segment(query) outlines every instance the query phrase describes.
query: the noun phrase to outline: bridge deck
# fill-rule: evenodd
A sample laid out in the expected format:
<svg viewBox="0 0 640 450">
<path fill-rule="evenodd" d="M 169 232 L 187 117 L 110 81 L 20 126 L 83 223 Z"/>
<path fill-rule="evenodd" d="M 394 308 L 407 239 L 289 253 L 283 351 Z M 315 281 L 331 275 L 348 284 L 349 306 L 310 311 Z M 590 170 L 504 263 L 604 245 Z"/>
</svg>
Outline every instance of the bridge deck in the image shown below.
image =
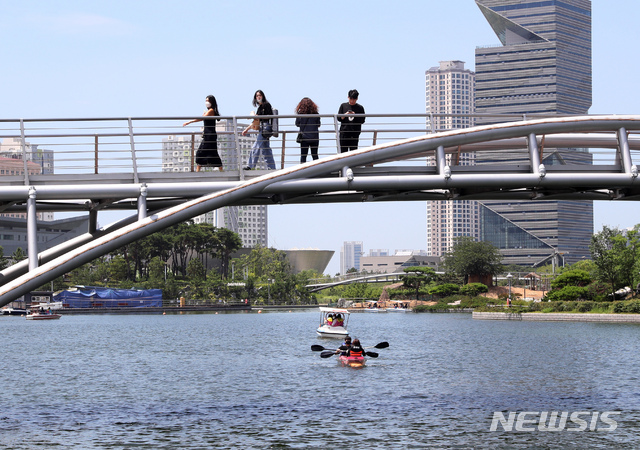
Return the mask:
<svg viewBox="0 0 640 450">
<path fill-rule="evenodd" d="M 0 272 L 0 306 L 108 252 L 167 227 L 224 206 L 244 204 L 482 199 L 508 199 L 529 200 L 640 199 L 640 186 L 634 151 L 640 149 L 640 116 L 586 116 L 548 118 L 490 125 L 417 135 L 379 143 L 373 138 L 371 144 L 355 151 L 327 156 L 306 164 L 287 163 L 285 150 L 286 136 L 282 134 L 282 150 L 279 171 L 239 171 L 243 158 L 239 144 L 235 148 L 236 158 L 223 173 L 164 172 L 150 161 L 158 158 L 158 133 L 134 132 L 129 118 L 129 150 L 104 160 L 98 145 L 113 137 L 86 132 L 72 136 L 63 132 L 43 134 L 25 132 L 24 122 L 20 121 L 21 158 L 8 161 L 23 168 L 22 173 L 16 166 L 0 178 L 0 211 L 27 211 L 29 259 Z M 87 234 L 41 254 L 37 252 L 35 218 L 37 212 L 51 210 L 98 210 L 136 208 L 139 216 Z M 46 155 L 32 146 L 44 136 L 48 139 L 58 136 L 64 143 L 56 154 L 67 159 L 66 173 L 40 174 Z M 73 153 L 78 164 L 75 168 L 68 162 L 73 140 L 91 136 L 95 143 L 88 158 L 86 148 Z M 601 162 L 602 152 L 581 150 L 594 147 L 610 150 L 607 163 Z M 157 140 L 150 143 L 143 140 L 151 136 Z M 39 142 L 44 150 L 49 141 Z M 237 125 L 232 133 L 237 139 Z"/>
</svg>

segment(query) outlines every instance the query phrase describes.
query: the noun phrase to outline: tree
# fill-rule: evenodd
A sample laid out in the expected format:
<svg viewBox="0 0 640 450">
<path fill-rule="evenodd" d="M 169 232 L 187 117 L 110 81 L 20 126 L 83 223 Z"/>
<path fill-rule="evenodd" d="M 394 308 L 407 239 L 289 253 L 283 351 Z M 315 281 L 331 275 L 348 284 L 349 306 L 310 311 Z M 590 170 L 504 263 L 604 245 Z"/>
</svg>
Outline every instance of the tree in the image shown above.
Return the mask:
<svg viewBox="0 0 640 450">
<path fill-rule="evenodd" d="M 175 275 L 179 273 L 185 277 L 190 254 L 194 248 L 194 233 L 191 221 L 180 223 L 166 229 L 167 234 L 171 243 L 171 249 L 172 267 Z"/>
<path fill-rule="evenodd" d="M 166 264 L 159 256 L 155 256 L 150 259 L 149 265 L 148 278 L 148 283 L 149 288 L 156 288 L 164 285 L 165 272 L 166 268 Z"/>
<path fill-rule="evenodd" d="M 4 269 L 8 266 L 8 262 L 6 258 L 4 256 L 4 251 L 3 247 L 0 246 L 0 270 Z"/>
<path fill-rule="evenodd" d="M 464 278 L 465 283 L 467 283 L 469 275 L 477 275 L 481 276 L 492 275 L 503 271 L 501 263 L 502 256 L 497 248 L 487 241 L 477 242 L 471 237 L 467 236 L 462 236 L 454 239 L 454 243 L 452 249 L 444 255 L 444 263 L 446 272 L 452 272 Z"/>
<path fill-rule="evenodd" d="M 242 247 L 242 240 L 238 234 L 225 228 L 220 228 L 216 230 L 212 244 L 216 257 L 220 259 L 221 263 L 221 274 L 224 279 L 228 278 L 229 264 L 231 254 L 235 252 Z"/>
<path fill-rule="evenodd" d="M 403 269 L 406 275 L 401 275 L 400 278 L 403 282 L 405 287 L 415 289 L 415 298 L 418 299 L 420 287 L 434 280 L 436 275 L 434 269 L 426 267 L 417 266 L 413 267 L 410 267 Z"/>
<path fill-rule="evenodd" d="M 635 275 L 638 268 L 637 258 L 640 246 L 639 241 L 639 227 L 637 226 L 632 230 L 627 232 L 626 235 L 617 228 L 611 228 L 604 226 L 601 232 L 594 234 L 591 239 L 590 248 L 592 258 L 596 266 L 599 280 L 609 284 L 612 292 L 624 286 L 634 286 Z"/>
<path fill-rule="evenodd" d="M 113 258 L 112 258 L 109 264 L 110 280 L 121 283 L 128 280 L 133 281 L 135 280 L 130 280 L 129 275 L 131 271 L 130 263 L 122 256 L 118 256 Z"/>
<path fill-rule="evenodd" d="M 27 259 L 27 255 L 21 247 L 18 247 L 14 252 L 11 257 L 15 264 L 16 263 L 23 260 Z"/>
</svg>

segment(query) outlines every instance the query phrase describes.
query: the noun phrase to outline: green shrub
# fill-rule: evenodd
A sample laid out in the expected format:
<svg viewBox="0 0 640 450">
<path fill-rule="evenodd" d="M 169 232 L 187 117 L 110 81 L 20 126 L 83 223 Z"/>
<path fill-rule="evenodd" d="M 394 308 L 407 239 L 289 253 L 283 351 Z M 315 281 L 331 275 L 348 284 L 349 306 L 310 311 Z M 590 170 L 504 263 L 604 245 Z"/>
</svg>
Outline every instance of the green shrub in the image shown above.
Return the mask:
<svg viewBox="0 0 640 450">
<path fill-rule="evenodd" d="M 568 286 L 581 287 L 587 286 L 592 281 L 591 277 L 587 271 L 581 270 L 570 270 L 559 275 L 551 284 L 552 289 L 561 289 Z"/>
<path fill-rule="evenodd" d="M 580 312 L 588 312 L 592 310 L 594 305 L 594 302 L 586 301 L 584 302 L 579 302 L 577 306 L 577 311 Z"/>
<path fill-rule="evenodd" d="M 613 302 L 613 313 L 632 313 L 636 314 L 640 313 L 640 300 L 629 300 L 627 301 L 619 301 Z"/>
<path fill-rule="evenodd" d="M 433 295 L 437 295 L 442 297 L 446 297 L 458 293 L 459 289 L 460 289 L 458 285 L 451 283 L 446 283 L 437 286 L 431 287 L 428 292 L 429 294 Z"/>
<path fill-rule="evenodd" d="M 484 293 L 488 292 L 488 288 L 485 284 L 481 283 L 470 283 L 460 287 L 459 293 L 472 297 L 477 297 L 480 293 Z"/>
<path fill-rule="evenodd" d="M 581 299 L 585 299 L 587 296 L 588 290 L 586 287 L 572 286 L 565 286 L 560 289 L 551 291 L 547 294 L 546 298 L 552 301 L 573 301 Z"/>
<path fill-rule="evenodd" d="M 496 304 L 496 299 L 481 296 L 477 296 L 473 298 L 466 298 L 461 301 L 460 307 L 465 308 L 474 308 L 486 306 L 488 304 Z"/>
</svg>

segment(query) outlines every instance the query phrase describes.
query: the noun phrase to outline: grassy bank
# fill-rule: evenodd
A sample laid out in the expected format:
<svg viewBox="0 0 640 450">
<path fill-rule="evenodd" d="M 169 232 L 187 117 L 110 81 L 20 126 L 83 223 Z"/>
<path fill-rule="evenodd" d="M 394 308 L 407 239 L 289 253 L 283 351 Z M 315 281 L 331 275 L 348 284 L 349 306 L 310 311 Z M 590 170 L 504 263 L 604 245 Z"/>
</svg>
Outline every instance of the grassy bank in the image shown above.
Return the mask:
<svg viewBox="0 0 640 450">
<path fill-rule="evenodd" d="M 522 313 L 532 312 L 543 313 L 582 313 L 605 314 L 640 314 L 640 299 L 633 299 L 621 301 L 605 302 L 583 301 L 532 302 L 516 300 L 509 308 L 504 301 L 480 296 L 472 298 L 464 296 L 453 296 L 441 299 L 436 304 L 428 305 L 420 305 L 413 308 L 414 312 L 431 312 L 457 310 L 467 310 L 471 307 L 474 311 L 483 312 L 499 312 Z"/>
</svg>

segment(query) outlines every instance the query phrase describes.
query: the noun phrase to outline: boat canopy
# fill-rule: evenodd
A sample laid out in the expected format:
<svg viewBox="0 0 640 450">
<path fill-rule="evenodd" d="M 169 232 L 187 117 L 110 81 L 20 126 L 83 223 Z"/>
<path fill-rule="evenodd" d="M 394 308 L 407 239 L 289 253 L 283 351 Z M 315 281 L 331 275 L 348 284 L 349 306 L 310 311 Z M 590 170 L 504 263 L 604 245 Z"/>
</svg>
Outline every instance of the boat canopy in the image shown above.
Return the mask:
<svg viewBox="0 0 640 450">
<path fill-rule="evenodd" d="M 324 313 L 332 313 L 347 314 L 347 316 L 351 312 L 345 309 L 335 308 L 323 307 L 319 307 L 320 311 Z"/>
</svg>

